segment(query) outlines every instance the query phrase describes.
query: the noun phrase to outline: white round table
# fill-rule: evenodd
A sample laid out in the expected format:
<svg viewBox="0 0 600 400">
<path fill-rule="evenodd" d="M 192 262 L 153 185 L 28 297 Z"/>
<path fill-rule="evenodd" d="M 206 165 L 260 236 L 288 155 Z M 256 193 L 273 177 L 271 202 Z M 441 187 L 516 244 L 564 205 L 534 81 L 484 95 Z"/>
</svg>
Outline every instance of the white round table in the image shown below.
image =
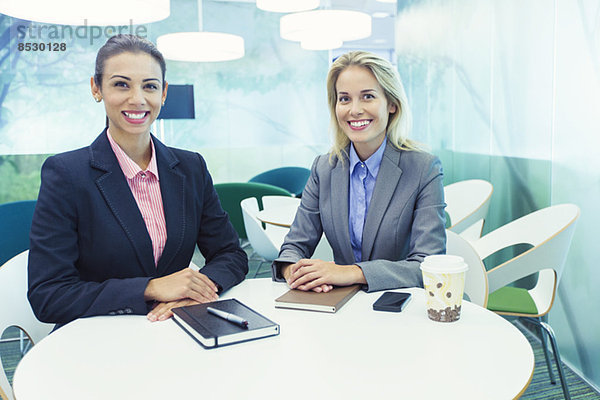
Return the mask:
<svg viewBox="0 0 600 400">
<path fill-rule="evenodd" d="M 228 291 L 222 298 L 234 297 L 281 325 L 281 335 L 214 349 L 204 349 L 171 320 L 151 323 L 143 316 L 106 316 L 76 320 L 46 337 L 30 350 L 18 366 L 14 378 L 14 392 L 17 400 L 44 399 L 355 399 L 511 399 L 521 394 L 531 381 L 534 365 L 534 356 L 528 341 L 513 325 L 490 311 L 464 301 L 461 319 L 454 323 L 431 322 L 426 316 L 424 291 L 420 289 L 402 289 L 413 293 L 412 301 L 401 314 L 372 311 L 372 304 L 381 294 L 360 292 L 335 314 L 274 308 L 273 300 L 287 290 L 287 285 L 266 279 L 251 279 Z"/>
</svg>

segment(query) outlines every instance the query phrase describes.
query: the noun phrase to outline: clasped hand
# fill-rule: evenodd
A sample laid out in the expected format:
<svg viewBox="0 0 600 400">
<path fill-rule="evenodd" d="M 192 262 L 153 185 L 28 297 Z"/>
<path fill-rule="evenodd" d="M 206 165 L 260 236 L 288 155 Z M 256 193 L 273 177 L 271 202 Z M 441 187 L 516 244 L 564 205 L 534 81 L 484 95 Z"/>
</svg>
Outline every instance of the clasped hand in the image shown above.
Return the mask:
<svg viewBox="0 0 600 400">
<path fill-rule="evenodd" d="M 161 321 L 169 318 L 173 315 L 171 309 L 187 305 L 209 302 L 214 301 L 218 299 L 218 289 L 215 283 L 205 275 L 190 268 L 185 268 L 179 271 L 161 278 L 157 278 L 150 280 L 144 293 L 145 300 L 154 300 L 158 302 L 147 316 L 150 321 Z"/>
<path fill-rule="evenodd" d="M 306 291 L 312 290 L 316 292 L 327 292 L 331 290 L 334 285 L 341 286 L 345 286 L 357 283 L 366 283 L 363 273 L 361 268 L 356 265 L 338 265 L 333 262 L 328 262 L 317 259 L 301 259 L 296 263 L 288 266 L 283 273 L 290 288 Z"/>
</svg>

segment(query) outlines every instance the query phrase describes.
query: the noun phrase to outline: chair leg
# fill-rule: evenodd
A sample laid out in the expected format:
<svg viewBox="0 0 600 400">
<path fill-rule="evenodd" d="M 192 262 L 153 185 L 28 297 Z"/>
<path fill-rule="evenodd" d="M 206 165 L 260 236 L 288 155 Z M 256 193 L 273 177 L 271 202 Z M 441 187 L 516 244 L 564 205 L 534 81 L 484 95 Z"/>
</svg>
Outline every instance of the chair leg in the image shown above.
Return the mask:
<svg viewBox="0 0 600 400">
<path fill-rule="evenodd" d="M 256 278 L 258 275 L 262 273 L 261 270 L 262 265 L 266 263 L 269 267 L 269 271 L 272 261 L 262 259 L 259 263 L 252 278 Z"/>
<path fill-rule="evenodd" d="M 548 352 L 546 333 L 544 329 L 538 324 L 537 325 L 540 336 L 542 346 L 546 363 L 551 384 L 556 384 L 556 380 L 554 374 L 550 358 Z"/>
<path fill-rule="evenodd" d="M 20 328 L 19 331 L 19 336 L 21 356 L 23 356 L 25 352 L 24 338 L 24 334 L 22 330 Z"/>
<path fill-rule="evenodd" d="M 570 395 L 562 366 L 562 362 L 557 344 L 553 330 L 549 324 L 545 322 L 540 318 L 539 319 L 533 318 L 526 318 L 530 321 L 537 325 L 544 330 L 550 340 L 551 345 L 554 355 L 555 361 L 557 365 L 557 369 L 561 383 L 562 388 L 564 396 L 566 400 L 571 400 Z"/>
<path fill-rule="evenodd" d="M 265 261 L 260 261 L 257 267 L 253 276 L 252 277 L 253 279 L 256 278 L 259 272 L 262 265 Z"/>
<path fill-rule="evenodd" d="M 570 396 L 567 384 L 562 365 L 562 363 L 555 337 L 554 333 L 550 325 L 540 320 L 541 325 L 548 334 L 554 354 L 556 363 L 557 363 L 557 368 L 563 391 L 566 400 L 570 400 Z"/>
</svg>

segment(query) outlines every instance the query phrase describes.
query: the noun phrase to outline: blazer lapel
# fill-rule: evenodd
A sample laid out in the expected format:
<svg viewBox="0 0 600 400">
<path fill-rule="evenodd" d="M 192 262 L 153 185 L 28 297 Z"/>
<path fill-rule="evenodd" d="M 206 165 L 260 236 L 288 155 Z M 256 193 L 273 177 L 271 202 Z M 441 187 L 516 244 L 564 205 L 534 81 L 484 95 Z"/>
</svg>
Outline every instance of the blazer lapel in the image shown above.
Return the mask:
<svg viewBox="0 0 600 400">
<path fill-rule="evenodd" d="M 147 276 L 155 275 L 155 267 L 151 240 L 139 209 L 115 155 L 110 146 L 105 130 L 90 146 L 90 163 L 91 167 L 103 172 L 95 180 L 96 185 L 111 211 L 123 229 L 136 252 L 140 265 Z"/>
<path fill-rule="evenodd" d="M 334 232 L 338 239 L 337 241 L 340 245 L 340 250 L 344 258 L 344 262 L 351 263 L 355 262 L 349 234 L 349 170 L 345 166 L 348 162 L 347 157 L 344 163 L 338 159 L 336 165 L 332 171 L 331 178 L 331 201 L 329 214 L 332 218 L 331 224 L 334 228 Z"/>
<path fill-rule="evenodd" d="M 383 156 L 365 222 L 363 230 L 362 247 L 362 260 L 369 260 L 373 247 L 375 238 L 385 213 L 391 201 L 403 171 L 399 167 L 401 152 L 396 149 L 392 144 L 388 142 Z"/>
<path fill-rule="evenodd" d="M 186 191 L 185 176 L 178 171 L 176 167 L 179 163 L 178 159 L 169 148 L 153 137 L 156 153 L 160 181 L 160 185 L 167 230 L 167 240 L 160 259 L 157 266 L 157 272 L 160 274 L 167 271 L 173 259 L 179 251 L 183 243 L 186 226 L 185 202 L 186 196 Z"/>
</svg>

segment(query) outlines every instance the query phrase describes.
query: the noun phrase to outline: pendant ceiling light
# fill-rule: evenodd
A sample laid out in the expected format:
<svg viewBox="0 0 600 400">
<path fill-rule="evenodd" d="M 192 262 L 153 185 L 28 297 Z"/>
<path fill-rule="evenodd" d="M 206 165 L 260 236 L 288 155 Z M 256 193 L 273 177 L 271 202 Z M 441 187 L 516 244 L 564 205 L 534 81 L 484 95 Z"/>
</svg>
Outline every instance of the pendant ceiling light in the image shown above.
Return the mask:
<svg viewBox="0 0 600 400">
<path fill-rule="evenodd" d="M 348 41 L 362 39 L 369 37 L 372 31 L 372 27 L 371 16 L 362 12 L 346 10 L 317 10 L 291 14 L 281 17 L 280 22 L 280 34 L 283 39 L 300 42 L 303 48 L 313 50 L 325 50 L 341 47 L 344 41 Z"/>
<path fill-rule="evenodd" d="M 199 62 L 210 62 L 227 61 L 241 58 L 245 55 L 244 46 L 244 39 L 240 36 L 231 34 L 215 32 L 202 32 L 202 0 L 198 0 L 198 18 L 199 32 L 181 32 L 168 34 L 158 37 L 157 42 L 157 46 L 165 58 L 176 61 Z"/>
<path fill-rule="evenodd" d="M 80 0 L 32 0 L 28 1 L 20 0 L 0 0 L 0 13 L 16 18 L 47 24 L 72 25 L 103 26 L 136 25 L 159 21 L 168 17 L 170 13 L 170 0 L 102 0 L 102 3 Z"/>
<path fill-rule="evenodd" d="M 319 6 L 320 0 L 257 0 L 256 3 L 257 7 L 262 10 L 267 11 L 285 13 L 297 12 L 311 10 L 316 8 Z"/>
</svg>

